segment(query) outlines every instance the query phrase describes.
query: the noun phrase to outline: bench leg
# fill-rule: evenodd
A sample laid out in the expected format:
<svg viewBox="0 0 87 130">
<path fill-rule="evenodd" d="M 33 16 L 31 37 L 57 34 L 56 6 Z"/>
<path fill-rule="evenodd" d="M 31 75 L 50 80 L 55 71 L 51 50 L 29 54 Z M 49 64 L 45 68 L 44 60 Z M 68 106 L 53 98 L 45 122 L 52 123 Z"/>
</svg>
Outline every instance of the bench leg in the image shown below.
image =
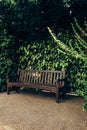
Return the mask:
<svg viewBox="0 0 87 130">
<path fill-rule="evenodd" d="M 10 94 L 9 87 L 7 87 L 7 94 Z"/>
<path fill-rule="evenodd" d="M 57 88 L 56 91 L 56 103 L 59 103 L 59 87 L 55 87 Z"/>
<path fill-rule="evenodd" d="M 16 87 L 16 92 L 19 92 L 20 87 Z"/>
<path fill-rule="evenodd" d="M 64 87 L 62 87 L 60 91 L 62 92 L 62 99 L 64 99 L 66 92 L 66 88 Z"/>
</svg>

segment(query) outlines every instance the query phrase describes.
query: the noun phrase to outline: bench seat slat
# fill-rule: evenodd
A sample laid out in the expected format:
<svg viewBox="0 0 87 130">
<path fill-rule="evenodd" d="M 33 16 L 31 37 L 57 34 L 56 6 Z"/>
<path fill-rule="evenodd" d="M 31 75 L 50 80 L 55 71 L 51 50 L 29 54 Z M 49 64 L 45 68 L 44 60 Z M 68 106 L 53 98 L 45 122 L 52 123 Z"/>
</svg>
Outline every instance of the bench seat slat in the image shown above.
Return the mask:
<svg viewBox="0 0 87 130">
<path fill-rule="evenodd" d="M 9 85 L 10 86 L 22 87 L 33 88 L 45 90 L 51 91 L 56 93 L 56 87 L 47 85 L 39 84 L 40 85 L 36 84 L 32 84 L 24 83 L 14 82 L 10 82 Z"/>
</svg>

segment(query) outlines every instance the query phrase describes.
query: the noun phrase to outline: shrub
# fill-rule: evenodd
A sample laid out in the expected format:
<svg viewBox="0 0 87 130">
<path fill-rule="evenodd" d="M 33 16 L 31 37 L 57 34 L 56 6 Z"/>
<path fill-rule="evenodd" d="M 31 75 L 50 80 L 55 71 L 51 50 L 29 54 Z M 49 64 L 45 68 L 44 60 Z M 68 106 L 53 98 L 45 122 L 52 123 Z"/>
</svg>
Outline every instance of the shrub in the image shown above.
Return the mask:
<svg viewBox="0 0 87 130">
<path fill-rule="evenodd" d="M 2 91 L 6 90 L 6 83 L 7 77 L 8 75 L 12 77 L 14 77 L 15 73 L 15 72 L 17 69 L 18 65 L 16 61 L 15 56 L 16 51 L 14 47 L 14 40 L 12 36 L 7 34 L 7 31 L 5 30 L 4 29 L 0 35 L 0 43 L 1 41 L 0 46 L 0 91 Z"/>
<path fill-rule="evenodd" d="M 76 91 L 79 95 L 84 96 L 84 97 L 87 101 L 87 85 L 86 83 L 87 77 L 87 42 L 86 40 L 87 36 L 87 32 L 81 28 L 76 19 L 74 19 L 75 23 L 76 24 L 72 24 L 72 26 L 74 34 L 73 38 L 70 43 L 68 40 L 67 44 L 65 44 L 59 40 L 58 39 L 55 35 L 48 26 L 48 30 L 54 40 L 58 45 L 59 50 L 60 49 L 59 53 L 60 53 L 64 56 L 62 57 L 67 57 L 68 61 L 67 59 L 68 64 L 67 69 L 66 67 L 69 86 L 71 86 L 71 90 L 74 91 Z M 87 28 L 87 25 L 85 21 L 85 28 Z M 84 107 L 86 108 L 87 103 L 86 105 L 85 103 Z M 85 86 L 84 84 L 85 84 L 86 84 Z"/>
</svg>

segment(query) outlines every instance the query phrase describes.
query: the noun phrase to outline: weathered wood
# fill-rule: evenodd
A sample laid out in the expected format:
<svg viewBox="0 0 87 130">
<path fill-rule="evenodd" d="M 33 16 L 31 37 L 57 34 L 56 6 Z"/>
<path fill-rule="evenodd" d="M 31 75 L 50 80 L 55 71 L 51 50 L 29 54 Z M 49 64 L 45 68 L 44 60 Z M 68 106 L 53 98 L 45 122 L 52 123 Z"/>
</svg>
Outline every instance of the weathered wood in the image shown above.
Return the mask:
<svg viewBox="0 0 87 130">
<path fill-rule="evenodd" d="M 56 94 L 56 100 L 57 104 L 59 102 L 60 88 L 60 87 L 64 87 L 64 81 L 65 75 L 65 71 L 59 71 L 43 70 L 31 70 L 21 69 L 19 68 L 17 73 L 17 77 L 15 82 L 8 81 L 10 80 L 8 78 L 7 81 L 7 94 L 11 93 L 10 92 L 9 88 L 10 90 L 10 86 L 11 87 L 15 86 L 16 87 L 16 91 L 18 91 L 19 87 L 24 87 L 29 88 L 40 89 L 52 92 Z"/>
</svg>

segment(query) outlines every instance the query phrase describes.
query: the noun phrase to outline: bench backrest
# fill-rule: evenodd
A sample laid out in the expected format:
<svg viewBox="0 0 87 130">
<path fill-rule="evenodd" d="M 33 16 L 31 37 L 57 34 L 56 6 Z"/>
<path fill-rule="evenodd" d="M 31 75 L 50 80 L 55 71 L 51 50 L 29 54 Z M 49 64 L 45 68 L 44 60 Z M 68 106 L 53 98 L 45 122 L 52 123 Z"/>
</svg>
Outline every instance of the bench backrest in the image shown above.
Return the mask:
<svg viewBox="0 0 87 130">
<path fill-rule="evenodd" d="M 21 69 L 19 68 L 18 70 L 19 82 L 29 83 L 38 84 L 50 85 L 54 85 L 55 87 L 57 79 L 64 79 L 65 77 L 65 71 L 58 71 L 44 70 L 33 70 Z M 64 81 L 61 81 L 61 86 L 65 85 L 64 84 Z"/>
</svg>

